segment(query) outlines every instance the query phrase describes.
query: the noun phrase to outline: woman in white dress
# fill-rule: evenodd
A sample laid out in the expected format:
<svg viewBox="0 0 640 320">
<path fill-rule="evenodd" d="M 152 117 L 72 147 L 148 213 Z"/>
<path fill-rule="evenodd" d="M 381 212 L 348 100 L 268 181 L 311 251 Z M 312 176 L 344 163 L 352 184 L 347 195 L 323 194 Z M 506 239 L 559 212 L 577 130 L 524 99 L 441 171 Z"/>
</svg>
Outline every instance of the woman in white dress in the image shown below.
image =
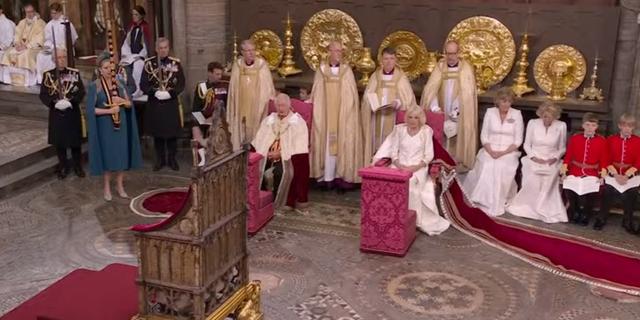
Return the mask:
<svg viewBox="0 0 640 320">
<path fill-rule="evenodd" d="M 410 182 L 409 209 L 417 211 L 417 228 L 428 235 L 436 235 L 445 231 L 450 225 L 449 221 L 440 216 L 437 209 L 434 183 L 429 175 L 429 165 L 434 156 L 433 143 L 433 130 L 425 124 L 426 118 L 424 111 L 421 107 L 414 105 L 408 109 L 405 115 L 405 124 L 396 125 L 393 131 L 385 140 L 374 156 L 374 163 L 383 158 L 390 158 L 392 162 L 391 168 L 397 168 L 414 172 Z"/>
<path fill-rule="evenodd" d="M 528 122 L 524 146 L 526 156 L 521 159 L 523 183 L 522 187 L 506 210 L 513 215 L 542 221 L 547 223 L 568 222 L 566 209 L 562 200 L 559 184 L 559 175 L 561 159 L 566 150 L 566 144 L 567 128 L 565 123 L 558 120 L 562 110 L 553 103 L 547 101 L 542 104 L 536 112 L 539 118 Z"/>
<path fill-rule="evenodd" d="M 524 124 L 521 112 L 511 107 L 515 96 L 510 88 L 502 88 L 497 93 L 495 100 L 496 107 L 490 108 L 485 113 L 480 137 L 481 139 L 482 149 L 478 152 L 475 165 L 464 180 L 463 185 L 472 202 L 490 216 L 498 216 L 504 214 L 506 203 L 516 195 L 517 187 L 515 180 L 515 176 L 518 166 L 518 160 L 520 156 L 518 149 L 523 141 Z"/>
</svg>

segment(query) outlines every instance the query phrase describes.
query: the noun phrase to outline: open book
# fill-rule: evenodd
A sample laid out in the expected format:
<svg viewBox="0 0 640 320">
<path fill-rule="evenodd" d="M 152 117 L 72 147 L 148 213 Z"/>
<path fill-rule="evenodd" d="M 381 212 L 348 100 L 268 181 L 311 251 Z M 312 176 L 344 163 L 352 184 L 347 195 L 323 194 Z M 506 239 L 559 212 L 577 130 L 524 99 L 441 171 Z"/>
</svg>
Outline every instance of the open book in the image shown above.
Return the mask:
<svg viewBox="0 0 640 320">
<path fill-rule="evenodd" d="M 614 177 L 607 176 L 606 178 L 605 176 L 605 183 L 615 188 L 618 192 L 623 193 L 632 188 L 634 188 L 640 186 L 640 176 L 636 176 L 630 179 L 628 179 L 627 183 L 623 184 L 619 184 Z"/>
<path fill-rule="evenodd" d="M 579 196 L 591 193 L 599 192 L 600 187 L 599 178 L 591 176 L 583 177 L 567 176 L 563 182 L 563 189 L 568 189 L 573 191 Z"/>
<path fill-rule="evenodd" d="M 210 121 L 207 121 L 207 120 L 202 113 L 203 112 L 192 112 L 192 114 L 200 126 L 201 125 L 211 125 Z"/>
<path fill-rule="evenodd" d="M 389 104 L 383 105 L 381 106 L 376 93 L 368 93 L 366 98 L 368 99 L 371 108 L 373 112 L 389 108 L 393 108 L 393 104 Z"/>
</svg>

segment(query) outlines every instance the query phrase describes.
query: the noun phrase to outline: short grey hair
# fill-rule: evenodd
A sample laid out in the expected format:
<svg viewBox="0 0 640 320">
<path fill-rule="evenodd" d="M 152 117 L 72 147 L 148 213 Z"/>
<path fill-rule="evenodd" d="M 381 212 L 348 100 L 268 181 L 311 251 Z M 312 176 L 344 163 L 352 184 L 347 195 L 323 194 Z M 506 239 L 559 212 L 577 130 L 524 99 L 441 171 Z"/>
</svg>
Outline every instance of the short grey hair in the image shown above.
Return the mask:
<svg viewBox="0 0 640 320">
<path fill-rule="evenodd" d="M 281 93 L 276 96 L 275 101 L 276 103 L 280 102 L 284 102 L 285 103 L 290 107 L 291 107 L 291 99 L 289 95 L 282 93 Z"/>
<path fill-rule="evenodd" d="M 549 113 L 553 118 L 557 120 L 561 117 L 562 109 L 557 105 L 552 102 L 548 101 L 544 101 L 538 108 L 536 112 L 537 117 L 542 117 L 544 113 Z"/>
<path fill-rule="evenodd" d="M 241 49 L 241 50 L 245 50 L 245 46 L 248 45 L 250 45 L 254 47 L 254 48 L 256 47 L 254 42 L 250 39 L 245 39 L 247 40 L 243 40 L 240 45 Z"/>
<path fill-rule="evenodd" d="M 158 38 L 156 42 L 156 46 L 158 46 L 162 43 L 167 43 L 169 46 L 170 42 L 169 39 L 165 37 L 161 37 L 159 38 Z"/>
<path fill-rule="evenodd" d="M 394 47 L 387 47 L 382 50 L 382 54 L 394 55 L 395 56 L 397 51 L 396 50 Z"/>
<path fill-rule="evenodd" d="M 407 123 L 410 116 L 415 115 L 417 115 L 420 120 L 420 125 L 425 125 L 426 123 L 426 117 L 425 112 L 423 108 L 417 105 L 413 105 L 408 108 L 405 113 L 405 123 Z"/>
<path fill-rule="evenodd" d="M 330 41 L 326 48 L 328 50 L 330 50 L 333 45 L 340 45 L 341 49 L 343 46 L 341 42 L 337 40 L 333 40 L 331 41 Z"/>
</svg>

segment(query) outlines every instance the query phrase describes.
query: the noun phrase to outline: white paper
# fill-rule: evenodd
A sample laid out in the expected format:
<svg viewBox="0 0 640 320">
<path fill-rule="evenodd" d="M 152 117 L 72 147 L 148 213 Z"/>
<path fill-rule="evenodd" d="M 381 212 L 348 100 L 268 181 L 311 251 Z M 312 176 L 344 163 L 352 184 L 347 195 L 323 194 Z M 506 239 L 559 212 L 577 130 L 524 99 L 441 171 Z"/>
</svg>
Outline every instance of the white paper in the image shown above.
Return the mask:
<svg viewBox="0 0 640 320">
<path fill-rule="evenodd" d="M 563 189 L 573 190 L 577 195 L 583 195 L 591 193 L 599 192 L 600 188 L 599 178 L 591 176 L 585 177 L 578 177 L 569 175 L 562 183 L 563 185 Z"/>
<path fill-rule="evenodd" d="M 617 182 L 614 177 L 607 176 L 606 178 L 605 176 L 605 183 L 615 188 L 618 192 L 623 193 L 628 190 L 632 188 L 634 188 L 640 186 L 640 176 L 636 176 L 628 180 L 626 184 L 622 185 Z"/>
<path fill-rule="evenodd" d="M 199 85 L 200 87 L 200 91 L 204 94 L 206 93 L 208 89 L 206 84 L 205 82 L 201 82 Z"/>
<path fill-rule="evenodd" d="M 192 114 L 200 125 L 209 125 L 211 124 L 207 122 L 206 119 L 202 113 L 203 112 L 192 112 Z"/>
<path fill-rule="evenodd" d="M 446 136 L 450 139 L 456 136 L 457 134 L 458 128 L 458 124 L 455 122 L 450 120 L 446 120 L 448 121 L 445 121 L 443 129 Z"/>
</svg>

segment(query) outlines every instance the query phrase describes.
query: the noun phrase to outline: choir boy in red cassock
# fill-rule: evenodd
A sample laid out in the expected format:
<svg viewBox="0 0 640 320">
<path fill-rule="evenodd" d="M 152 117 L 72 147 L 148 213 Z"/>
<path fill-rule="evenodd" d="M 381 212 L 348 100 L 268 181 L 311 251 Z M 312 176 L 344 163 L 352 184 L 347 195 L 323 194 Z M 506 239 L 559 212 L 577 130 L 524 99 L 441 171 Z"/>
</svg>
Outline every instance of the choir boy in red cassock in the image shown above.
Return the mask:
<svg viewBox="0 0 640 320">
<path fill-rule="evenodd" d="M 640 137 L 633 134 L 636 123 L 636 119 L 632 116 L 626 114 L 621 116 L 618 122 L 619 134 L 613 135 L 607 139 L 608 155 L 607 167 L 608 174 L 605 178 L 605 187 L 598 216 L 594 225 L 594 230 L 600 230 L 605 226 L 613 198 L 618 195 L 622 196 L 623 211 L 624 213 L 622 225 L 625 230 L 630 233 L 636 233 L 633 220 L 633 213 L 640 183 L 640 178 L 637 174 L 640 167 Z M 640 231 L 640 227 L 636 231 Z"/>
<path fill-rule="evenodd" d="M 599 121 L 595 114 L 588 112 L 583 117 L 582 123 L 583 133 L 573 135 L 569 141 L 561 170 L 563 187 L 569 201 L 568 220 L 574 223 L 584 226 L 589 225 L 589 217 L 593 215 L 593 208 L 598 197 L 599 189 L 604 182 L 604 177 L 607 172 L 607 146 L 605 138 L 596 134 Z"/>
</svg>

